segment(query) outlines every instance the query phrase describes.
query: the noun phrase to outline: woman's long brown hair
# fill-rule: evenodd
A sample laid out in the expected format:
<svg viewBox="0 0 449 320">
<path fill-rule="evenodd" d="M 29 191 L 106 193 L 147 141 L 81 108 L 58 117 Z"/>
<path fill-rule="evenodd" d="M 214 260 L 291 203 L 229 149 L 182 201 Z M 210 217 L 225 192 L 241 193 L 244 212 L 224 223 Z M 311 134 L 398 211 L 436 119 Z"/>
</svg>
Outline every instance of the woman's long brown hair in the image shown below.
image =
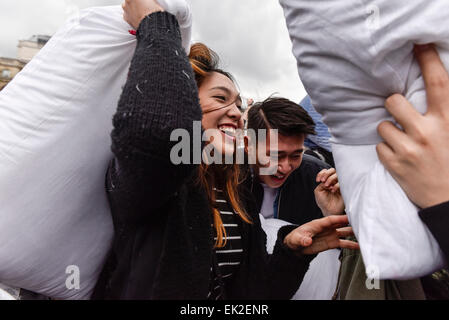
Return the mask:
<svg viewBox="0 0 449 320">
<path fill-rule="evenodd" d="M 213 221 L 216 232 L 217 238 L 215 243 L 215 247 L 224 247 L 226 244 L 226 231 L 222 221 L 220 213 L 216 206 L 216 198 L 214 189 L 223 188 L 232 207 L 236 214 L 246 223 L 252 223 L 242 204 L 237 190 L 240 183 L 241 174 L 239 165 L 235 164 L 229 165 L 209 165 L 202 163 L 199 167 L 199 183 L 206 191 L 213 214 Z M 218 55 L 202 43 L 197 43 L 191 46 L 189 59 L 194 72 L 198 88 L 200 87 L 205 78 L 209 76 L 211 72 L 217 72 L 222 74 L 234 81 L 230 74 L 218 68 Z"/>
</svg>

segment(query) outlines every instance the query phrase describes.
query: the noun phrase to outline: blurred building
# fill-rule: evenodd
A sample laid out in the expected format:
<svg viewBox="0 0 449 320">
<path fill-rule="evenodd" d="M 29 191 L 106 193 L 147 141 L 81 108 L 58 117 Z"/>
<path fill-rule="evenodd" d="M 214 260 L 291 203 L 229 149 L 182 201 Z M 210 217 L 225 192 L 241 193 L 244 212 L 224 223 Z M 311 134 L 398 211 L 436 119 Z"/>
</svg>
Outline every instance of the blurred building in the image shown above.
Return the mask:
<svg viewBox="0 0 449 320">
<path fill-rule="evenodd" d="M 35 35 L 28 40 L 20 40 L 18 44 L 18 49 L 17 58 L 4 58 L 0 57 L 0 91 L 13 79 L 16 74 L 22 70 L 22 69 L 47 42 L 50 38 L 50 36 L 42 35 Z"/>
<path fill-rule="evenodd" d="M 18 72 L 22 70 L 26 63 L 21 61 L 17 59 L 5 58 L 1 58 L 0 56 L 0 90 L 2 90 L 6 85 Z"/>
<path fill-rule="evenodd" d="M 27 40 L 20 40 L 18 46 L 18 54 L 17 59 L 26 63 L 30 61 L 35 54 L 47 43 L 50 38 L 50 36 L 42 35 L 34 35 L 31 39 Z"/>
</svg>

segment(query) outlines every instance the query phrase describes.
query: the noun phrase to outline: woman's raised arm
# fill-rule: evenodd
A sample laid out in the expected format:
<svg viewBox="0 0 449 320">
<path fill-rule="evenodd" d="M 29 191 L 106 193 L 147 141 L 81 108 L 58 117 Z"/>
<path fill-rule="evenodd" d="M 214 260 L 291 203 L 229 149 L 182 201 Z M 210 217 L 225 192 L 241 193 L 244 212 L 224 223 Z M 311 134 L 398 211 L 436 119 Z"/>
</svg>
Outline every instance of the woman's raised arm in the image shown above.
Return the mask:
<svg viewBox="0 0 449 320">
<path fill-rule="evenodd" d="M 196 167 L 192 165 L 174 165 L 170 158 L 170 151 L 175 142 L 169 141 L 172 131 L 179 128 L 184 129 L 192 136 L 193 121 L 201 121 L 202 115 L 198 99 L 198 92 L 193 72 L 188 59 L 181 44 L 181 37 L 178 24 L 174 16 L 155 8 L 149 15 L 141 14 L 132 4 L 143 2 L 155 3 L 155 1 L 137 0 L 127 2 L 123 5 L 125 12 L 124 18 L 132 24 L 139 20 L 137 32 L 137 47 L 131 65 L 128 78 L 118 104 L 118 108 L 113 118 L 112 148 L 115 158 L 111 163 L 107 177 L 107 186 L 111 205 L 121 207 L 115 213 L 127 212 L 121 219 L 141 219 L 164 205 Z M 141 20 L 133 18 L 140 14 Z"/>
</svg>

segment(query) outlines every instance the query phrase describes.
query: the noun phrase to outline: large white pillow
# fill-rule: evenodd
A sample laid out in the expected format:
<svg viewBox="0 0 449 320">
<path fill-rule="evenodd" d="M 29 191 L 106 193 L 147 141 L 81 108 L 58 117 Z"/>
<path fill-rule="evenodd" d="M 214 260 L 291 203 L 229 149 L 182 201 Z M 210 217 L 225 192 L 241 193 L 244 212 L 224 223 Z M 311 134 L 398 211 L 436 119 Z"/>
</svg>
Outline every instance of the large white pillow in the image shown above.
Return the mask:
<svg viewBox="0 0 449 320">
<path fill-rule="evenodd" d="M 123 12 L 120 6 L 86 9 L 60 29 L 33 59 L 0 94 L 0 282 L 13 287 L 19 287 L 60 299 L 86 299 L 90 297 L 113 237 L 113 227 L 105 190 L 105 173 L 111 156 L 109 135 L 112 128 L 112 120 L 136 44 L 136 38 L 127 32 L 131 28 L 123 19 Z M 184 35 L 190 36 L 191 21 L 180 21 Z M 187 19 L 191 18 L 189 13 L 178 9 L 178 14 Z M 183 38 L 187 50 L 190 39 Z M 79 270 L 79 289 L 75 279 Z"/>
<path fill-rule="evenodd" d="M 381 141 L 375 129 L 380 121 L 392 119 L 384 107 L 385 99 L 393 93 L 403 93 L 420 112 L 426 112 L 426 97 L 422 76 L 412 51 L 414 43 L 435 43 L 445 65 L 449 69 L 449 13 L 447 0 L 350 0 L 342 1 L 324 0 L 318 1 L 280 0 L 293 46 L 293 51 L 298 63 L 298 73 L 317 111 L 322 114 L 332 136 L 332 148 L 349 219 L 360 244 L 363 258 L 369 278 L 390 279 L 413 279 L 429 274 L 445 265 L 444 257 L 433 235 L 418 217 L 417 210 L 400 187 L 379 161 L 375 149 L 376 144 Z"/>
</svg>

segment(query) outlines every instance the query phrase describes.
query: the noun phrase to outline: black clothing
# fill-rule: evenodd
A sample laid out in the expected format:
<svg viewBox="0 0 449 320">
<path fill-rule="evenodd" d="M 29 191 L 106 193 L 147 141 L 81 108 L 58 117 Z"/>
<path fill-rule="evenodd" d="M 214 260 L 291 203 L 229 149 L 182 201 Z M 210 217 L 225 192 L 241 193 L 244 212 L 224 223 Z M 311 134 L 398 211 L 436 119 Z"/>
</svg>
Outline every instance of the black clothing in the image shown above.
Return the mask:
<svg viewBox="0 0 449 320">
<path fill-rule="evenodd" d="M 333 158 L 333 154 L 325 149 L 318 146 L 313 146 L 315 147 L 309 147 L 304 153 L 312 156 L 328 164 L 332 167 L 335 167 L 335 163 Z"/>
<path fill-rule="evenodd" d="M 419 215 L 421 219 L 427 226 L 439 244 L 440 247 L 444 254 L 447 261 L 449 261 L 449 202 L 447 202 L 431 207 L 420 210 Z"/>
<path fill-rule="evenodd" d="M 449 222 L 449 201 L 441 204 L 420 210 L 419 215 L 421 219 L 427 226 L 437 241 L 445 257 L 446 261 L 448 261 L 449 253 L 449 238 L 448 234 Z M 428 276 L 421 279 L 426 295 L 427 299 L 449 299 L 449 273 L 447 269 L 443 269 Z"/>
<path fill-rule="evenodd" d="M 200 121 L 202 116 L 194 74 L 182 47 L 179 27 L 174 16 L 166 12 L 157 12 L 146 17 L 141 23 L 137 32 L 138 43 L 130 68 L 129 76 L 113 120 L 114 128 L 111 134 L 114 157 L 107 172 L 106 187 L 114 223 L 115 235 L 112 249 L 95 289 L 92 299 L 206 299 L 210 288 L 210 266 L 219 271 L 213 249 L 212 214 L 205 190 L 197 184 L 198 165 L 173 164 L 170 158 L 171 147 L 178 142 L 170 142 L 170 135 L 176 128 L 186 129 L 192 138 L 193 121 Z M 272 255 L 266 254 L 266 236 L 261 227 L 252 196 L 242 187 L 239 194 L 253 223 L 248 224 L 238 220 L 244 251 L 239 269 L 234 274 L 231 282 L 227 284 L 224 298 L 235 299 L 288 299 L 295 293 L 313 256 L 297 256 L 283 244 L 283 238 L 294 226 L 280 228 L 278 240 Z"/>
</svg>

